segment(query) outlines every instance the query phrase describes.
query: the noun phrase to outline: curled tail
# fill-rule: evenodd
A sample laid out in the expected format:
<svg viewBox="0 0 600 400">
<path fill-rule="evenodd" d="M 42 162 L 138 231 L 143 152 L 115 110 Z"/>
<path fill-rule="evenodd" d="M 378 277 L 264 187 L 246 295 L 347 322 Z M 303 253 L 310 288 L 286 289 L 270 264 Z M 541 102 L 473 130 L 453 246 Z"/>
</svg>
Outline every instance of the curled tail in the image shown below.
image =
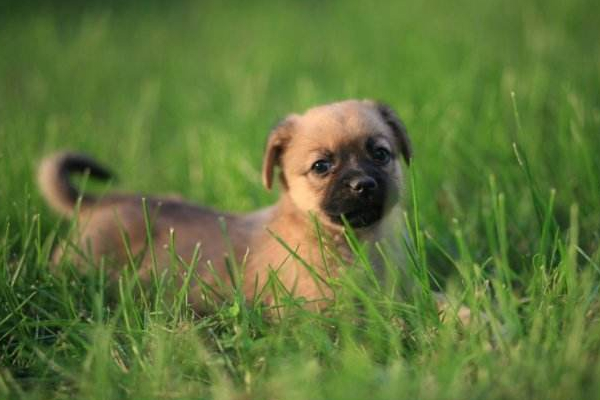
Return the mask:
<svg viewBox="0 0 600 400">
<path fill-rule="evenodd" d="M 42 160 L 38 170 L 38 183 L 42 194 L 52 208 L 58 212 L 69 216 L 73 214 L 79 198 L 81 198 L 81 208 L 84 208 L 96 202 L 96 197 L 88 194 L 82 194 L 72 183 L 70 179 L 71 175 L 77 173 L 81 174 L 86 173 L 92 178 L 102 180 L 108 180 L 113 176 L 107 169 L 91 158 L 81 154 L 65 152 L 62 152 L 48 157 Z"/>
</svg>

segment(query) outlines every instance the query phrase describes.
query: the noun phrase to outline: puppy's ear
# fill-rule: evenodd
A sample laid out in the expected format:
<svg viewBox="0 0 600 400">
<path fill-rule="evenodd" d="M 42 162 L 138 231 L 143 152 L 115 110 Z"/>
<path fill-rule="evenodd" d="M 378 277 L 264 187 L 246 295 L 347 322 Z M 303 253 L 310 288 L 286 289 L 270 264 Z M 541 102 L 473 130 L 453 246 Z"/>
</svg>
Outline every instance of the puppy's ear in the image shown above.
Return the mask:
<svg viewBox="0 0 600 400">
<path fill-rule="evenodd" d="M 290 140 L 294 126 L 295 115 L 290 115 L 276 125 L 269 135 L 266 146 L 263 162 L 262 176 L 263 184 L 269 191 L 272 188 L 273 182 L 274 169 L 281 166 L 281 157 L 286 147 Z M 282 182 L 284 186 L 286 185 L 284 177 L 282 177 Z"/>
<path fill-rule="evenodd" d="M 375 106 L 383 119 L 392 130 L 396 138 L 399 149 L 407 165 L 409 165 L 412 157 L 412 150 L 411 145 L 405 125 L 391 107 L 383 103 L 376 103 Z"/>
</svg>

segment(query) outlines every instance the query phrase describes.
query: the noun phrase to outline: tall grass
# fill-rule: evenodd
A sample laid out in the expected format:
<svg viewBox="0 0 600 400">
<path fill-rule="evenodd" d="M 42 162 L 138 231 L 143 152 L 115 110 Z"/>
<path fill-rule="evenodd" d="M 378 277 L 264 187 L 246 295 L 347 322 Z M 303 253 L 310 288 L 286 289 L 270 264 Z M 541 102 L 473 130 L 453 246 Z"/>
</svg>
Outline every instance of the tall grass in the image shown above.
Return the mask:
<svg viewBox="0 0 600 400">
<path fill-rule="evenodd" d="M 431 2 L 420 3 L 302 2 L 269 3 L 91 4 L 85 7 L 41 4 L 31 10 L 15 2 L 0 17 L 0 398 L 215 398 L 322 399 L 381 398 L 594 398 L 600 391 L 599 272 L 600 172 L 600 95 L 599 8 L 592 2 Z M 213 314 L 198 318 L 186 304 L 186 287 L 156 273 L 152 287 L 143 289 L 135 278 L 133 258 L 116 284 L 105 277 L 110 265 L 94 265 L 83 275 L 65 261 L 53 273 L 49 261 L 53 246 L 67 234 L 71 223 L 57 219 L 41 201 L 33 179 L 36 162 L 51 150 L 69 148 L 85 151 L 108 163 L 121 178 L 109 188 L 154 193 L 178 192 L 197 202 L 226 210 L 245 211 L 271 203 L 278 195 L 262 190 L 259 172 L 264 141 L 270 126 L 286 113 L 348 96 L 384 99 L 398 111 L 408 127 L 416 154 L 406 181 L 406 232 L 395 239 L 406 247 L 406 276 L 401 274 L 394 259 L 387 257 L 387 282 L 381 284 L 357 244 L 357 261 L 342 278 L 325 280 L 337 297 L 325 314 L 303 310 L 301 300 L 279 290 L 284 314 L 244 300 L 234 287 L 228 300 L 215 298 Z M 449 306 L 444 316 L 438 315 L 434 290 L 444 290 Z M 465 326 L 456 316 L 462 303 L 471 309 L 471 322 Z M 265 290 L 278 290 L 275 274 Z M 189 269 L 173 255 L 173 267 Z M 416 283 L 406 291 L 405 280 Z"/>
</svg>

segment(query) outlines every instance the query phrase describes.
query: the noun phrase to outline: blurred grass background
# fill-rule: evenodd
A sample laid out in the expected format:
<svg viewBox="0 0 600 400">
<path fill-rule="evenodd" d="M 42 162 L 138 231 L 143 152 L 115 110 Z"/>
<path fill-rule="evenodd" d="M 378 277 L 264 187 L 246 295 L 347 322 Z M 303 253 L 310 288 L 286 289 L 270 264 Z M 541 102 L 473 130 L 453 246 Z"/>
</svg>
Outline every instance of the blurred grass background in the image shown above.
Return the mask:
<svg viewBox="0 0 600 400">
<path fill-rule="evenodd" d="M 478 264 L 489 261 L 496 195 L 503 192 L 510 266 L 529 278 L 543 233 L 531 191 L 547 206 L 553 189 L 557 190 L 552 217 L 564 238 L 573 222 L 569 211 L 577 204 L 578 248 L 589 260 L 599 261 L 600 187 L 600 5 L 593 1 L 429 1 L 417 2 L 301 1 L 163 2 L 4 2 L 0 7 L 0 221 L 11 221 L 4 242 L 4 267 L 27 251 L 22 246 L 34 214 L 41 213 L 41 238 L 53 231 L 57 219 L 40 200 L 34 178 L 37 161 L 51 151 L 67 148 L 86 152 L 108 164 L 120 177 L 114 186 L 127 191 L 177 192 L 197 202 L 228 210 L 246 211 L 271 203 L 278 195 L 264 191 L 260 182 L 261 157 L 267 133 L 279 118 L 317 104 L 348 98 L 375 98 L 389 103 L 404 119 L 413 142 L 415 157 L 411 169 L 417 183 L 421 224 L 437 245 L 428 242 L 432 269 L 452 275 L 461 250 L 455 239 L 459 229 Z M 347 380 L 356 375 L 354 398 L 374 381 L 361 382 L 361 368 L 366 368 L 365 376 L 377 376 L 371 364 L 359 365 L 356 370 L 341 371 L 319 395 L 342 398 Z M 391 363 L 406 377 L 415 372 L 419 383 L 440 378 L 424 364 L 413 369 Z M 291 361 L 288 373 L 280 376 L 291 385 L 305 372 L 308 382 L 319 366 L 310 364 L 297 371 Z M 20 362 L 16 355 L 4 358 L 6 372 Z M 531 179 L 517 161 L 514 145 L 530 169 Z M 448 250 L 451 260 L 435 249 L 438 244 Z M 302 364 L 305 348 L 292 353 Z M 497 379 L 507 385 L 511 379 L 508 372 Z M 75 366 L 85 358 L 74 350 Z M 410 353 L 427 360 L 431 353 Z M 457 370 L 448 367 L 450 381 Z"/>
</svg>

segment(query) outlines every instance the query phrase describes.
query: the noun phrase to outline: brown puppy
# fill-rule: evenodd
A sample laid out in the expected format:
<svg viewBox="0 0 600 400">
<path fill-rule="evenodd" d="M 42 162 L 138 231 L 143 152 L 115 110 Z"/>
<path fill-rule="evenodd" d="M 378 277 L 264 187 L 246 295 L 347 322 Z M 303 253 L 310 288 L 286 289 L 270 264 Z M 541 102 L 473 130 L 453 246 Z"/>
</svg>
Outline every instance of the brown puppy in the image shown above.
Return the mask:
<svg viewBox="0 0 600 400">
<path fill-rule="evenodd" d="M 252 300 L 256 289 L 263 287 L 271 271 L 276 270 L 280 281 L 288 291 L 311 300 L 328 299 L 332 294 L 297 257 L 310 264 L 318 275 L 336 274 L 336 260 L 330 253 L 350 261 L 352 254 L 343 236 L 343 215 L 361 240 L 372 243 L 382 238 L 384 220 L 398 202 L 403 177 L 400 157 L 408 164 L 411 156 L 410 144 L 405 127 L 397 116 L 388 106 L 371 101 L 350 100 L 312 108 L 302 115 L 289 115 L 273 130 L 268 138 L 263 167 L 263 181 L 268 190 L 272 187 L 276 167 L 280 169 L 281 198 L 275 205 L 244 215 L 217 212 L 172 198 L 147 198 L 156 266 L 164 270 L 172 261 L 168 246 L 171 229 L 175 234 L 176 253 L 189 263 L 197 243 L 201 245 L 201 256 L 196 272 L 208 284 L 214 283 L 214 276 L 205 263 L 210 260 L 219 278 L 230 283 L 225 258 L 231 248 L 237 262 L 245 261 L 243 289 L 247 298 Z M 117 194 L 97 198 L 87 194 L 82 196 L 68 179 L 72 173 L 88 171 L 92 178 L 107 179 L 111 174 L 94 161 L 81 155 L 62 153 L 44 160 L 39 168 L 39 181 L 42 192 L 51 206 L 63 214 L 71 216 L 81 195 L 80 231 L 74 241 L 96 261 L 103 257 L 110 261 L 109 266 L 122 266 L 128 259 L 123 241 L 123 232 L 128 236 L 132 252 L 141 256 L 140 276 L 149 280 L 152 263 L 152 252 L 147 249 L 147 233 L 142 204 L 142 196 Z M 201 309 L 201 292 L 197 286 L 190 290 L 190 301 Z M 225 223 L 231 246 L 222 236 L 221 218 Z M 58 249 L 54 257 L 61 257 L 65 249 Z M 321 233 L 317 234 L 315 219 L 319 221 Z M 322 253 L 320 242 L 329 250 Z M 290 247 L 297 255 L 290 255 Z M 273 301 L 267 296 L 263 301 Z"/>
</svg>

